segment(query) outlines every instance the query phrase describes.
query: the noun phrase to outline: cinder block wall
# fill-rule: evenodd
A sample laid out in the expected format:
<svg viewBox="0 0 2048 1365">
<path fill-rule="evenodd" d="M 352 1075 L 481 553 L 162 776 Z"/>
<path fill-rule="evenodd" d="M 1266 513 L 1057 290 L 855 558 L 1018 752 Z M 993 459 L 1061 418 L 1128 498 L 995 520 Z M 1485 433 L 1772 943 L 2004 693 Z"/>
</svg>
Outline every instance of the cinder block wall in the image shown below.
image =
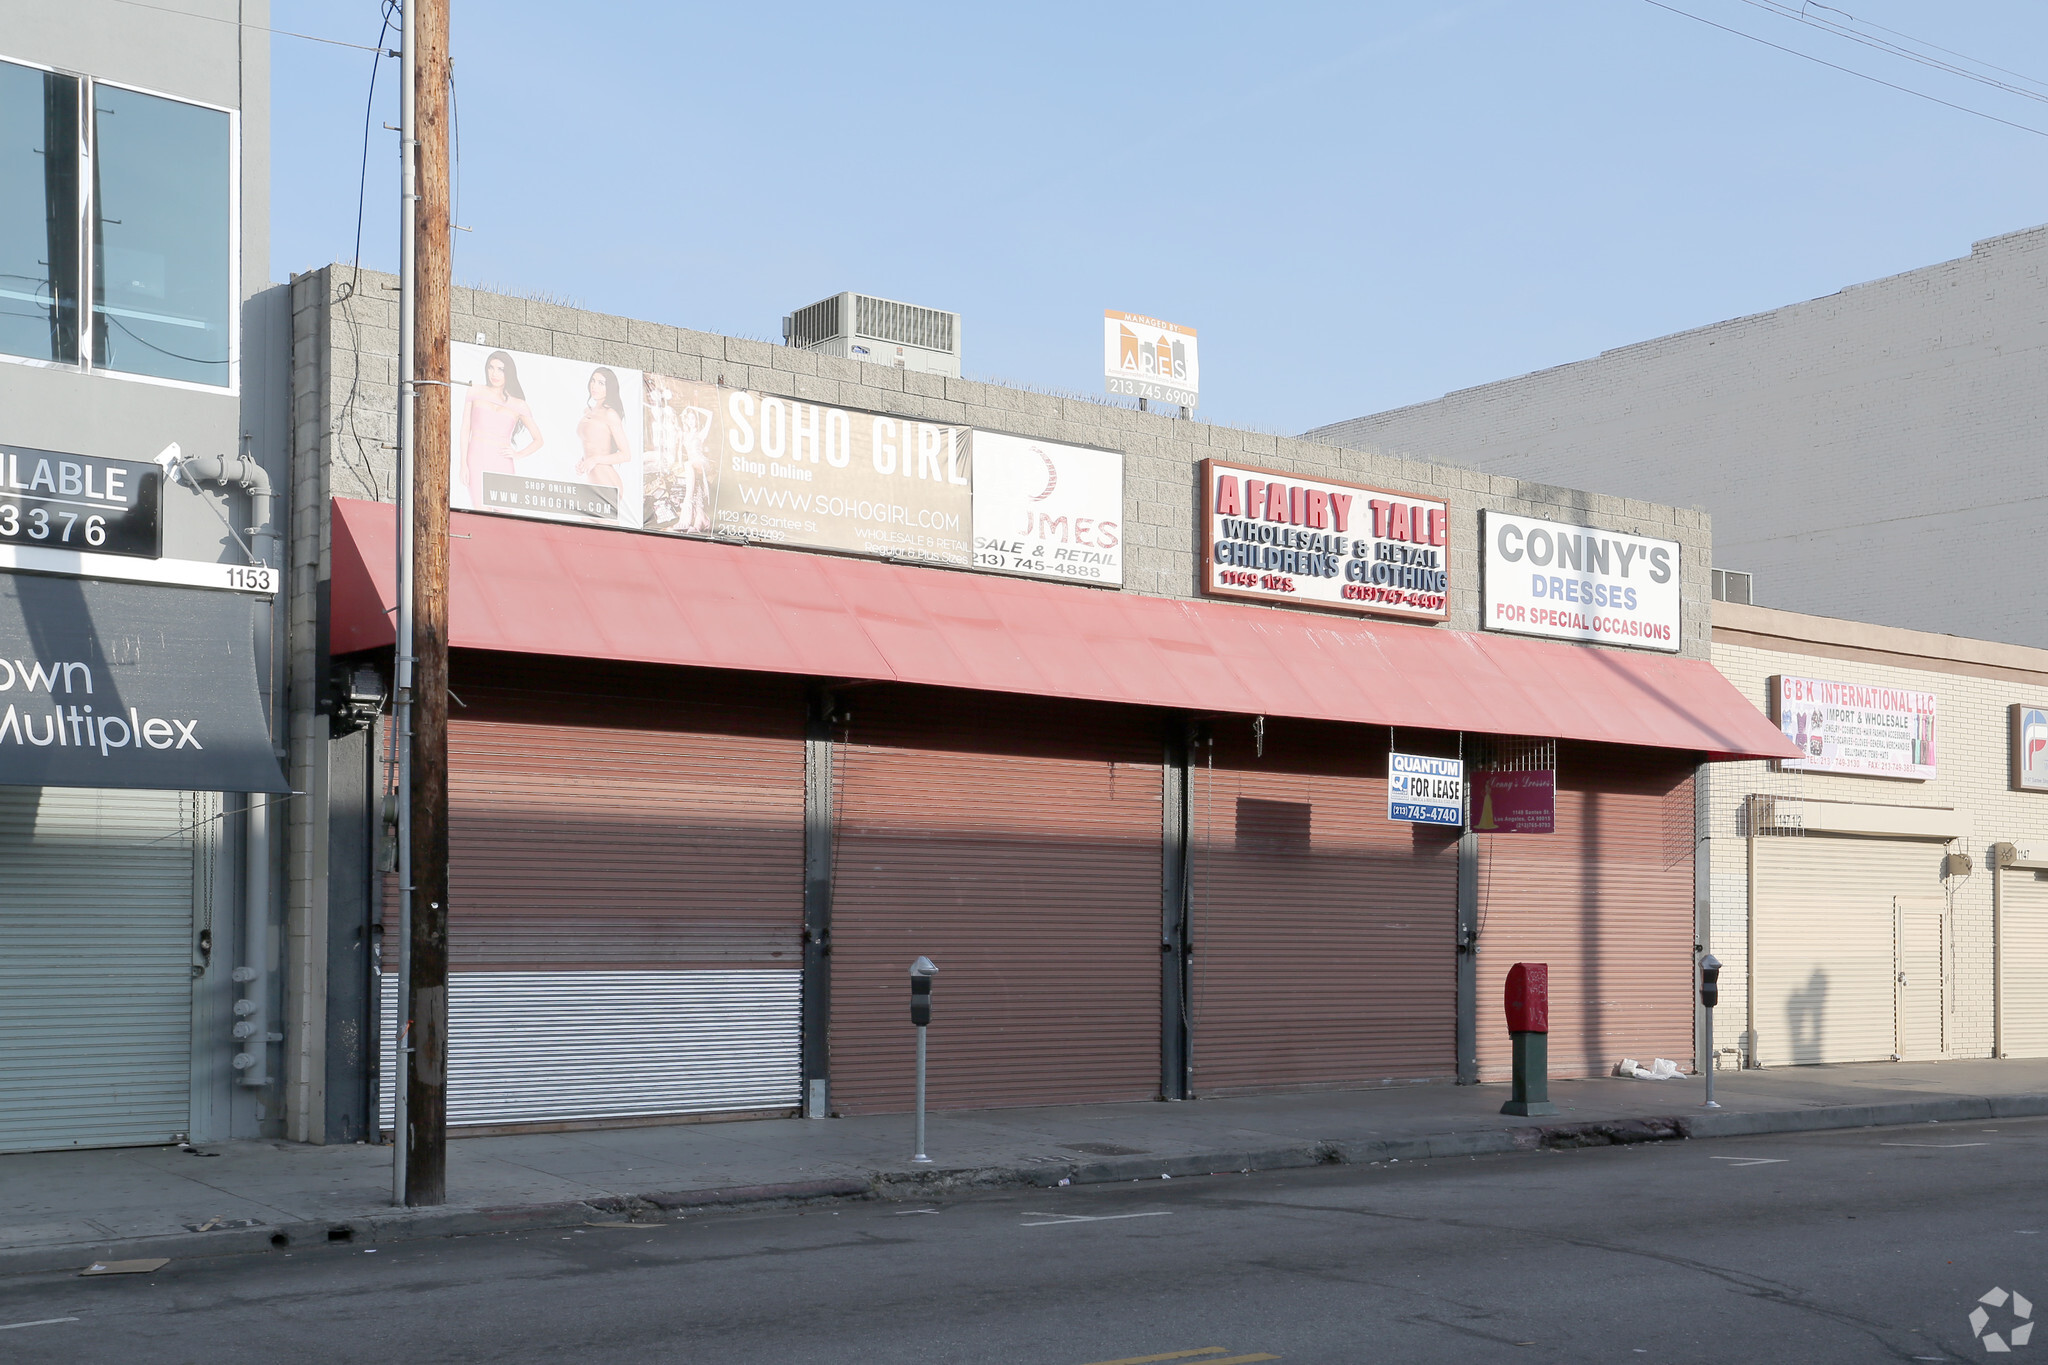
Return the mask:
<svg viewBox="0 0 2048 1365">
<path fill-rule="evenodd" d="M 1208 456 L 1254 463 L 1307 476 L 1354 481 L 1445 500 L 1451 505 L 1451 626 L 1476 631 L 1479 611 L 1478 510 L 1483 507 L 1671 539 L 1681 544 L 1684 654 L 1704 659 L 1707 653 L 1711 524 L 1698 511 L 1337 446 L 1323 441 L 1282 437 L 966 380 L 952 379 L 497 294 L 454 290 L 454 336 L 459 340 L 724 384 L 805 400 L 1124 451 L 1126 590 L 1184 599 L 1198 595 L 1197 463 Z M 397 339 L 396 278 L 337 265 L 301 276 L 299 303 L 311 335 L 325 335 L 326 346 L 306 345 L 295 357 L 301 479 L 325 478 L 330 496 L 392 500 Z"/>
<path fill-rule="evenodd" d="M 2039 510 L 2048 495 L 2048 275 L 2048 226 L 1976 242 L 1969 256 L 1852 287 L 1826 297 L 1609 351 L 1595 358 L 1456 392 L 1441 399 L 1321 427 L 1308 437 L 1363 449 L 1416 452 L 1473 469 L 1707 509 L 1716 519 L 1718 565 L 1754 573 L 1757 603 L 1792 611 L 2048 647 L 2048 530 Z"/>
<path fill-rule="evenodd" d="M 1711 950 L 1723 963 L 1721 1007 L 1717 1011 L 1717 1046 L 1737 1046 L 1748 1010 L 1748 867 L 1742 802 L 1751 793 L 1845 802 L 1951 807 L 1969 816 L 1970 838 L 1961 847 L 1974 859 L 1976 871 L 1951 889 L 1947 1043 L 1951 1057 L 1989 1057 L 1993 1036 L 1991 845 L 1997 841 L 2040 844 L 2048 822 L 2048 795 L 2008 790 L 2007 709 L 2011 704 L 2048 705 L 2048 683 L 2029 683 L 1723 643 L 1713 649 L 1713 663 L 1746 696 L 1766 710 L 1769 677 L 1781 673 L 1936 693 L 1939 777 L 1926 783 L 1814 773 L 1776 773 L 1764 762 L 1716 764 L 1710 770 L 1708 845 L 1711 861 Z M 1926 886 L 1899 890 L 1937 894 L 1941 885 L 1931 879 Z M 1939 846 L 1930 844 L 1929 868 L 1938 858 Z"/>
</svg>

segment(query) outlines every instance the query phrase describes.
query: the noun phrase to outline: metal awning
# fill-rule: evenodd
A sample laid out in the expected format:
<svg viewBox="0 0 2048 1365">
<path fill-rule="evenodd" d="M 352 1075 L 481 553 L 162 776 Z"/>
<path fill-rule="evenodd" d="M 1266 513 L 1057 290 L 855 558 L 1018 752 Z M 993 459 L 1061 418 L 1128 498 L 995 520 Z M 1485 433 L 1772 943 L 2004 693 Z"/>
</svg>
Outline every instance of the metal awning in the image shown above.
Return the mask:
<svg viewBox="0 0 2048 1365">
<path fill-rule="evenodd" d="M 1713 759 L 1796 757 L 1789 740 L 1709 664 L 1701 660 L 1207 601 L 1180 600 L 1007 577 L 458 511 L 453 514 L 451 644 L 463 648 L 929 685 L 1135 704 L 1195 712 L 1283 716 L 1453 731 L 1541 736 L 1692 751 Z M 392 645 L 395 517 L 390 505 L 336 500 L 332 536 L 332 651 L 337 655 Z"/>
</svg>

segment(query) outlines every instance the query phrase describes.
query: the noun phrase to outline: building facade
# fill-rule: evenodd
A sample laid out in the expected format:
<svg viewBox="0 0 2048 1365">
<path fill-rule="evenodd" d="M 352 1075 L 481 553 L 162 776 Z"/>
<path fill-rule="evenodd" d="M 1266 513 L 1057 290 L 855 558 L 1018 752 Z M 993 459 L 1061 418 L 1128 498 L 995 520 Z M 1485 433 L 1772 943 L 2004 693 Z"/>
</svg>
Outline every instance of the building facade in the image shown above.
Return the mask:
<svg viewBox="0 0 2048 1365">
<path fill-rule="evenodd" d="M 1803 762 L 1718 764 L 1708 780 L 1712 950 L 1724 963 L 1717 1043 L 1723 1066 L 2048 1055 L 2048 786 L 2048 651 L 1822 618 L 1733 603 L 1715 603 L 1714 663 L 1808 754 Z"/>
<path fill-rule="evenodd" d="M 277 1062 L 285 991 L 278 905 L 283 853 L 273 816 L 285 793 L 275 742 L 285 708 L 277 599 L 285 523 L 287 294 L 268 285 L 267 23 L 263 4 L 196 3 L 183 13 L 89 0 L 58 6 L 6 1 L 0 11 L 0 607 L 0 1037 L 0 1151 L 213 1140 L 281 1133 Z"/>
<path fill-rule="evenodd" d="M 1805 614 L 2030 646 L 2048 647 L 2048 595 L 2038 571 L 2048 547 L 2039 513 L 2048 480 L 2039 452 L 2048 436 L 2048 407 L 2039 400 L 2048 379 L 2048 227 L 1978 241 L 1967 256 L 1842 290 L 1833 295 L 1608 351 L 1597 357 L 1452 393 L 1440 399 L 1333 424 L 1308 436 L 1347 447 L 1424 456 L 1500 475 L 1598 489 L 1712 513 L 1718 568 L 1751 574 L 1746 599 Z M 1960 583 L 1996 585 L 1996 591 L 1956 591 Z"/>
<path fill-rule="evenodd" d="M 932 1101 L 954 1107 L 1133 1099 L 1501 1077 L 1508 1057 L 1492 1001 L 1514 960 L 1551 962 L 1554 1069 L 1598 1075 L 1622 1055 L 1692 1055 L 1691 978 L 1701 892 L 1691 838 L 1703 762 L 1790 749 L 1707 664 L 1709 524 L 1700 514 L 459 289 L 455 291 L 450 1117 L 466 1131 L 729 1114 L 858 1114 L 908 1106 L 906 968 L 921 953 L 937 961 Z M 389 785 L 388 726 L 334 735 L 345 692 L 374 697 L 392 648 L 395 314 L 386 278 L 330 266 L 293 280 L 294 564 L 293 785 L 306 792 L 289 860 L 294 942 L 325 946 L 286 1046 L 297 1133 L 366 1137 L 389 1108 L 389 1070 L 333 1041 L 390 1034 L 398 918 L 376 796 Z M 1457 763 L 1499 785 L 1470 828 L 1428 822 L 1429 775 Z M 1497 536 L 1546 572 L 1482 584 L 1480 536 Z M 1588 643 L 1639 615 L 1641 650 Z"/>
</svg>

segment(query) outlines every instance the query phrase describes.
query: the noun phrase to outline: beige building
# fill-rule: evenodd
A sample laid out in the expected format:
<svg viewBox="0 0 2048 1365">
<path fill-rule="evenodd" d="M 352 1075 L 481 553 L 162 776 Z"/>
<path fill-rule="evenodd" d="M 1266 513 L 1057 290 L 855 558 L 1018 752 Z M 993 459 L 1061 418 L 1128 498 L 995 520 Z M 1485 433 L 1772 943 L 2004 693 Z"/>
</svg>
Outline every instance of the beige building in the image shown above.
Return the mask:
<svg viewBox="0 0 2048 1365">
<path fill-rule="evenodd" d="M 1815 756 L 1804 772 L 1773 762 L 1720 763 L 1709 770 L 1702 831 L 1708 844 L 1703 941 L 1724 964 L 1715 1046 L 1719 1066 L 2048 1055 L 2048 790 L 2024 790 L 2014 742 L 2026 719 L 2015 708 L 2048 708 L 2048 651 L 1716 601 L 1712 659 L 1721 672 Z M 2048 745 L 2048 715 L 2032 718 Z"/>
</svg>

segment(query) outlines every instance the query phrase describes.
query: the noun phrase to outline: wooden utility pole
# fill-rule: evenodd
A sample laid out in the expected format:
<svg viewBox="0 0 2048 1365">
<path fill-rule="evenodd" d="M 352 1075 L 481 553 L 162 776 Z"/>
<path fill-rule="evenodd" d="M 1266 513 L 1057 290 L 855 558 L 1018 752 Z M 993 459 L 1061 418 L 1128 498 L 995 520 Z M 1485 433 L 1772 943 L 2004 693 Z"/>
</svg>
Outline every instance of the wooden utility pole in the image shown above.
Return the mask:
<svg viewBox="0 0 2048 1365">
<path fill-rule="evenodd" d="M 408 1132 L 405 1197 L 408 1206 L 437 1205 L 446 1201 L 448 958 L 448 796 L 447 769 L 450 475 L 452 434 L 448 0 L 407 0 L 405 19 L 415 54 L 416 196 L 414 203 L 413 414 L 412 527 L 413 534 L 412 647 L 410 1022 L 412 1051 L 406 1074 Z"/>
</svg>

